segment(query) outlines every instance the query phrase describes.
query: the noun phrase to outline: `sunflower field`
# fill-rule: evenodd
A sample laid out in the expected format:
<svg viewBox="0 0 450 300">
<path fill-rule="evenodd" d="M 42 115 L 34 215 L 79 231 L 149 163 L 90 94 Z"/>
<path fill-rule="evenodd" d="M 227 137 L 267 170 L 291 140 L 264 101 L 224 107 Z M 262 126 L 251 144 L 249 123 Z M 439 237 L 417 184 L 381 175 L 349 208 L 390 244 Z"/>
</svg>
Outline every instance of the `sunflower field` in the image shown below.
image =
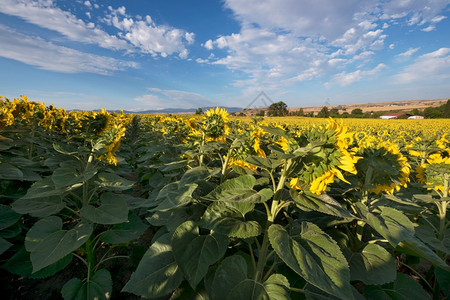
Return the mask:
<svg viewBox="0 0 450 300">
<path fill-rule="evenodd" d="M 210 109 L 203 116 L 167 115 L 132 115 L 123 113 L 66 111 L 21 97 L 16 99 L 0 98 L 0 260 L 3 290 L 12 299 L 274 299 L 450 299 L 450 223 L 448 219 L 450 168 L 450 120 L 380 120 L 346 119 L 344 124 L 335 120 L 297 117 L 251 118 L 231 117 L 223 108 Z"/>
</svg>

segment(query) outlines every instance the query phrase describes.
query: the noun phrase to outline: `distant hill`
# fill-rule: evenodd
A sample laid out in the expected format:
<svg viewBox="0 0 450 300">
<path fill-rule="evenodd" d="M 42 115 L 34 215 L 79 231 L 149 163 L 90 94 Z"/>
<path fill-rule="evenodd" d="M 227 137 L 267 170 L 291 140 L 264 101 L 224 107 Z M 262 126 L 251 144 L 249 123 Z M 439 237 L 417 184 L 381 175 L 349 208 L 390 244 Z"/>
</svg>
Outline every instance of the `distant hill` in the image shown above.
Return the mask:
<svg viewBox="0 0 450 300">
<path fill-rule="evenodd" d="M 414 109 L 422 110 L 428 107 L 438 107 L 441 105 L 446 103 L 449 98 L 443 99 L 419 100 L 408 100 L 384 102 L 363 103 L 355 104 L 330 105 L 326 105 L 304 107 L 288 108 L 289 112 L 295 112 L 302 108 L 305 115 L 312 112 L 315 115 L 325 106 L 330 110 L 334 108 L 338 110 L 341 115 L 344 112 L 351 113 L 352 110 L 358 108 L 364 112 L 386 112 L 390 111 L 403 112 L 409 112 Z M 237 113 L 238 115 L 241 113 L 248 116 L 254 116 L 262 110 L 268 111 L 268 108 L 257 108 L 253 109 L 245 109 Z"/>
<path fill-rule="evenodd" d="M 137 111 L 133 111 L 123 110 L 124 113 L 135 114 L 195 114 L 198 108 L 190 108 L 186 109 L 180 108 L 165 108 L 167 109 L 151 110 Z M 241 111 L 243 109 L 240 107 L 221 107 L 224 108 L 228 113 L 232 113 Z M 204 112 L 212 108 L 215 108 L 215 106 L 213 107 L 201 107 Z M 120 113 L 120 110 L 108 110 L 109 113 L 113 112 Z M 95 109 L 97 110 L 92 110 L 95 111 L 102 111 L 99 109 Z M 76 111 L 78 110 L 73 110 Z"/>
</svg>

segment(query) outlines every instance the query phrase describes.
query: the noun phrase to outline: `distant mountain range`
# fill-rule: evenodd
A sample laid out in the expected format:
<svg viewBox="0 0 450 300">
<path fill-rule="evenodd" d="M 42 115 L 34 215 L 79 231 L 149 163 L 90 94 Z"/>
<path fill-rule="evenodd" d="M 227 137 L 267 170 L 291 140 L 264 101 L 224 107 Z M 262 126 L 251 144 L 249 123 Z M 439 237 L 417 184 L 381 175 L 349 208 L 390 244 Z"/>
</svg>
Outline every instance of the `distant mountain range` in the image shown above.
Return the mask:
<svg viewBox="0 0 450 300">
<path fill-rule="evenodd" d="M 195 114 L 198 108 L 190 108 L 186 109 L 180 108 L 165 108 L 167 109 L 137 111 L 133 111 L 123 110 L 124 113 L 135 114 Z M 223 108 L 229 113 L 239 112 L 243 109 L 239 107 L 221 107 Z M 202 107 L 203 112 L 216 107 Z M 108 110 L 108 112 L 115 112 L 119 114 L 120 110 Z M 95 110 L 93 111 L 102 111 L 99 109 Z"/>
</svg>

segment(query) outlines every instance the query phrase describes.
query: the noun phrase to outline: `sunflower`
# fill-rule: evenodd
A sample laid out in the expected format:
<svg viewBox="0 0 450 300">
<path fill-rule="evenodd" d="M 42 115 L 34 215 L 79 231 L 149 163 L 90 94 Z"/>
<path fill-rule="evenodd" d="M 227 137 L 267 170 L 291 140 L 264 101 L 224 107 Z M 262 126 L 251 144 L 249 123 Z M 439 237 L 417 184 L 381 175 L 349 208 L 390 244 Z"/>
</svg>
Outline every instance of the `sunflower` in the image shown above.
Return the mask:
<svg viewBox="0 0 450 300">
<path fill-rule="evenodd" d="M 216 109 L 211 108 L 210 110 L 206 111 L 203 122 L 203 130 L 208 141 L 223 141 L 226 135 L 230 134 L 230 129 L 227 123 L 229 122 L 229 115 L 226 110 L 222 108 L 216 107 Z"/>
<path fill-rule="evenodd" d="M 429 156 L 427 162 L 417 167 L 416 170 L 417 174 L 416 175 L 417 179 L 422 183 L 428 185 L 433 187 L 427 189 L 434 189 L 444 194 L 447 193 L 448 195 L 448 182 L 450 175 L 450 156 L 444 156 L 446 152 L 441 153 L 436 153 Z M 445 180 L 447 180 L 447 191 L 444 190 L 446 185 Z"/>
<path fill-rule="evenodd" d="M 330 118 L 328 126 L 313 127 L 308 131 L 303 131 L 304 136 L 295 139 L 300 142 L 306 139 L 308 142 L 307 146 L 299 144 L 298 146 L 312 149 L 307 157 L 302 158 L 302 167 L 298 173 L 298 177 L 293 177 L 288 184 L 295 189 L 300 189 L 309 185 L 309 189 L 312 193 L 321 194 L 325 191 L 328 185 L 334 181 L 336 177 L 345 182 L 349 183 L 345 178 L 343 173 L 349 173 L 356 174 L 355 164 L 359 158 L 351 153 L 347 150 L 349 146 L 353 141 L 353 133 L 348 132 L 348 127 L 342 125 Z"/>
<path fill-rule="evenodd" d="M 360 146 L 356 153 L 358 156 L 362 157 L 356 164 L 357 175 L 362 189 L 378 194 L 384 192 L 391 194 L 396 190 L 398 191 L 402 186 L 405 187 L 409 181 L 410 168 L 411 168 L 405 156 L 401 154 L 396 144 L 385 142 L 375 138 L 368 141 Z"/>
</svg>

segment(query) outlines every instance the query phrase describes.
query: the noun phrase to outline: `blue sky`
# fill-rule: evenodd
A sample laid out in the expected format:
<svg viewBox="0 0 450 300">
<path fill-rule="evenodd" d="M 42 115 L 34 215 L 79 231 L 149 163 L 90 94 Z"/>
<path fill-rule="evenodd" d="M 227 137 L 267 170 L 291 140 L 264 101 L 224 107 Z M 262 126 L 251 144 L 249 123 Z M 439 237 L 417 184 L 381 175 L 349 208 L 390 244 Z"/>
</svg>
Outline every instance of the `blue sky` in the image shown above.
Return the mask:
<svg viewBox="0 0 450 300">
<path fill-rule="evenodd" d="M 94 109 L 98 108 L 136 110 L 171 108 L 194 108 L 206 106 L 232 106 L 245 107 L 263 90 L 274 102 L 283 101 L 290 107 L 299 107 L 401 100 L 450 98 L 450 1 L 446 0 L 216 0 L 136 0 L 132 1 L 70 0 L 0 0 L 0 94 L 11 99 L 23 94 L 32 99 L 68 109 Z M 254 106 L 263 105 L 257 101 Z"/>
</svg>

